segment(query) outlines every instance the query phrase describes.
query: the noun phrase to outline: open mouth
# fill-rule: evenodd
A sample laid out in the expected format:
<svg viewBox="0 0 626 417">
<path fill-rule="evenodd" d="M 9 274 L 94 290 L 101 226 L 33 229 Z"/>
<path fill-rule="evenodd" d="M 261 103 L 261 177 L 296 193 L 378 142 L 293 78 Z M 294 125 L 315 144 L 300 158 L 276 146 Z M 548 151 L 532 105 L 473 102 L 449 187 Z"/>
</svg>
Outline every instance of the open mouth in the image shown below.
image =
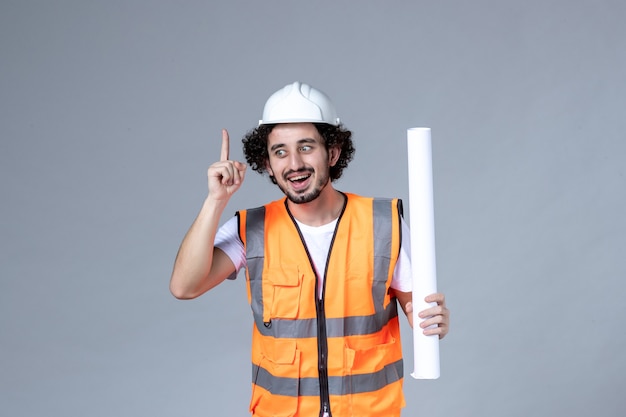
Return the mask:
<svg viewBox="0 0 626 417">
<path fill-rule="evenodd" d="M 311 174 L 302 174 L 304 175 L 300 175 L 294 176 L 288 179 L 291 182 L 296 184 L 300 184 L 304 182 L 309 178 L 310 178 Z"/>
<path fill-rule="evenodd" d="M 289 183 L 294 191 L 303 191 L 308 189 L 311 179 L 312 181 L 313 172 L 309 170 L 301 170 L 303 171 L 293 172 L 287 173 L 285 176 L 285 180 Z"/>
</svg>

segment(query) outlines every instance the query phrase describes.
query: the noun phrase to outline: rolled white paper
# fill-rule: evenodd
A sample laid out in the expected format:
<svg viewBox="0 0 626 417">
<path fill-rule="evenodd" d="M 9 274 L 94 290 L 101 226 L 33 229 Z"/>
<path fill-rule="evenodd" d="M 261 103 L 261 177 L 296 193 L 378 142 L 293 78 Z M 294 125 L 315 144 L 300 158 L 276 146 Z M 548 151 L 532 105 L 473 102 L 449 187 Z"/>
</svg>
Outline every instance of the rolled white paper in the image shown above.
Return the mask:
<svg viewBox="0 0 626 417">
<path fill-rule="evenodd" d="M 432 168 L 431 128 L 412 128 L 407 130 L 408 165 L 409 183 L 409 202 L 411 249 L 411 261 L 413 288 L 412 292 L 413 304 L 413 311 L 414 370 L 410 375 L 416 379 L 436 379 L 440 377 L 439 339 L 438 335 L 430 336 L 425 336 L 418 324 L 423 320 L 418 317 L 419 312 L 436 304 L 423 301 L 426 296 L 437 292 L 434 216 Z"/>
</svg>

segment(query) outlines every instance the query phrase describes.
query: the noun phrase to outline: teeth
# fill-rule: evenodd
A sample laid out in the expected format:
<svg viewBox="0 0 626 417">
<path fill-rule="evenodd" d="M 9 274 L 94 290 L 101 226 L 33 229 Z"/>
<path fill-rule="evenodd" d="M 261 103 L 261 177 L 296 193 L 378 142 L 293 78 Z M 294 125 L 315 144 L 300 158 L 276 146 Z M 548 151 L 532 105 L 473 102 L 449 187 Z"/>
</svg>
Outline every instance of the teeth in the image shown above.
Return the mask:
<svg viewBox="0 0 626 417">
<path fill-rule="evenodd" d="M 303 180 L 309 177 L 309 175 L 303 175 L 299 176 L 290 178 L 290 181 L 296 181 Z"/>
</svg>

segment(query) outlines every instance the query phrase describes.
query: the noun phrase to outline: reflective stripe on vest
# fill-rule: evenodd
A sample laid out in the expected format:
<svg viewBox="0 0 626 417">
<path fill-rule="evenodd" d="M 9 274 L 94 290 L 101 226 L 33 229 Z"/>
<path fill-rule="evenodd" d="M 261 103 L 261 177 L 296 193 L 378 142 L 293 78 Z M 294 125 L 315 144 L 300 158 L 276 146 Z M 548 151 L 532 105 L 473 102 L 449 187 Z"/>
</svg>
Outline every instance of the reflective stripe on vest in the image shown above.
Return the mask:
<svg viewBox="0 0 626 417">
<path fill-rule="evenodd" d="M 329 376 L 329 387 L 330 395 L 344 395 L 375 391 L 380 389 L 391 383 L 396 382 L 402 378 L 403 372 L 403 361 L 400 360 L 386 366 L 378 372 L 360 375 L 351 375 L 339 377 Z M 273 394 L 288 396 L 293 395 L 294 390 L 293 387 L 297 385 L 300 396 L 319 396 L 320 391 L 318 378 L 301 378 L 297 379 L 293 378 L 276 377 L 272 375 L 266 370 L 256 365 L 253 365 L 253 374 L 255 378 L 255 383 L 267 390 L 271 390 Z"/>
<path fill-rule="evenodd" d="M 338 337 L 354 335 L 362 335 L 371 334 L 382 330 L 382 327 L 398 315 L 396 303 L 389 303 L 389 305 L 382 311 L 369 316 L 354 316 L 339 318 L 326 318 L 327 334 L 328 337 Z M 317 336 L 317 318 L 295 320 L 287 319 L 279 319 L 275 318 L 271 319 L 271 324 L 260 315 L 253 313 L 254 320 L 258 330 L 263 336 L 270 336 L 278 338 L 304 338 Z"/>
<path fill-rule="evenodd" d="M 255 209 L 247 210 L 246 221 L 246 251 L 247 267 L 250 279 L 250 285 L 252 308 L 253 311 L 263 311 L 262 280 L 262 275 L 264 259 L 264 227 L 265 207 L 260 207 Z M 261 327 L 263 327 L 263 317 L 261 317 Z"/>
</svg>

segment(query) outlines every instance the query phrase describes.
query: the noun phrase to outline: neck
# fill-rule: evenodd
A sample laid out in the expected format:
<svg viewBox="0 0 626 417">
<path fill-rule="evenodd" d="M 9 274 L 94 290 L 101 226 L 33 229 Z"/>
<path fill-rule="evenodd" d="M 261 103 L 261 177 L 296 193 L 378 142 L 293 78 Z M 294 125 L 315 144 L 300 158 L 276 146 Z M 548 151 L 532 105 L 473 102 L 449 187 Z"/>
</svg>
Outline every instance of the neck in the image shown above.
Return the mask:
<svg viewBox="0 0 626 417">
<path fill-rule="evenodd" d="M 329 183 L 318 197 L 309 203 L 297 204 L 287 199 L 287 204 L 290 212 L 300 222 L 310 226 L 320 226 L 329 223 L 338 218 L 343 208 L 345 198 L 343 194 L 333 188 Z"/>
</svg>

